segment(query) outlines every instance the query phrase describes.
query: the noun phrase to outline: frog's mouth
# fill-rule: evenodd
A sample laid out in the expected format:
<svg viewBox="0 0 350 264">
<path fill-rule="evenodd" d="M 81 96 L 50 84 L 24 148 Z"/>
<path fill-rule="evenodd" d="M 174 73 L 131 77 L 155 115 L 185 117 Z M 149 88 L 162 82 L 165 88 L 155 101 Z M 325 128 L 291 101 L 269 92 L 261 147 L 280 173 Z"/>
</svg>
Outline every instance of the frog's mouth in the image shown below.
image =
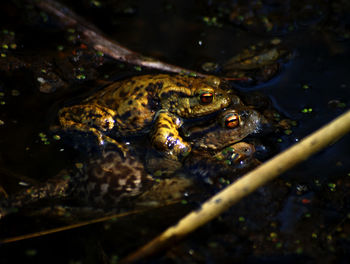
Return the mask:
<svg viewBox="0 0 350 264">
<path fill-rule="evenodd" d="M 204 118 L 206 119 L 200 118 L 196 120 L 191 120 L 194 121 L 190 124 L 186 123 L 180 128 L 182 136 L 187 140 L 190 141 L 194 141 L 197 139 L 202 137 L 209 132 L 215 130 L 216 126 L 218 125 L 216 121 L 212 121 L 218 119 L 218 113 L 214 113 Z"/>
</svg>

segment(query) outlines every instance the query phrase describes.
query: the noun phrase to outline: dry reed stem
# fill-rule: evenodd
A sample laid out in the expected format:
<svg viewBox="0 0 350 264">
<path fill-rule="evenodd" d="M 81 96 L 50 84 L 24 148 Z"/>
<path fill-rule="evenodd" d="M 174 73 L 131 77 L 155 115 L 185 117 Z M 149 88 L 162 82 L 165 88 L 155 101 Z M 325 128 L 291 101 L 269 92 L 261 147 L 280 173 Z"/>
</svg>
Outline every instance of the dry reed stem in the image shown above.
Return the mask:
<svg viewBox="0 0 350 264">
<path fill-rule="evenodd" d="M 350 109 L 347 112 L 294 145 L 245 175 L 205 202 L 200 209 L 193 211 L 183 218 L 175 225 L 171 227 L 154 239 L 121 261 L 121 263 L 128 263 L 137 261 L 160 251 L 173 242 L 187 235 L 218 216 L 241 199 L 251 193 L 258 188 L 309 157 L 322 149 L 335 142 L 350 131 Z"/>
<path fill-rule="evenodd" d="M 116 60 L 148 68 L 151 68 L 175 73 L 192 74 L 204 77 L 206 74 L 201 73 L 159 61 L 153 58 L 144 56 L 128 49 L 117 42 L 107 38 L 93 25 L 89 23 L 65 6 L 53 0 L 44 0 L 42 1 L 29 1 L 31 2 L 42 10 L 54 16 L 60 23 L 66 27 L 74 27 L 81 35 L 86 44 L 91 45 L 96 50 L 108 55 Z"/>
</svg>

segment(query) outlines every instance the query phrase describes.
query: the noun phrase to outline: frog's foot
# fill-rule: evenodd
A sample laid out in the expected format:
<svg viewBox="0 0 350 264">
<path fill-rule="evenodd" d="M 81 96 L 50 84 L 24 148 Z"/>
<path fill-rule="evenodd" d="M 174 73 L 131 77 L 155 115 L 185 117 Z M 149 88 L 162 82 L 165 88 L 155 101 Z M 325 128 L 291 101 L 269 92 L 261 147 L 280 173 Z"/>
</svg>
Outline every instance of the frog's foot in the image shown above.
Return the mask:
<svg viewBox="0 0 350 264">
<path fill-rule="evenodd" d="M 184 141 L 181 137 L 178 130 L 182 124 L 181 120 L 168 112 L 160 112 L 157 117 L 155 124 L 154 129 L 152 136 L 152 144 L 159 150 L 163 152 L 168 156 L 173 159 L 180 159 L 188 155 L 191 151 L 191 147 L 189 143 Z"/>
<path fill-rule="evenodd" d="M 129 154 L 129 150 L 124 144 L 120 143 L 117 141 L 107 136 L 103 135 L 100 135 L 103 137 L 98 137 L 99 144 L 102 145 L 106 142 L 107 142 L 117 147 L 117 148 L 120 152 L 122 154 L 123 158 L 126 158 Z"/>
<path fill-rule="evenodd" d="M 78 105 L 70 107 L 66 107 L 60 110 L 58 114 L 60 123 L 64 130 L 74 130 L 83 132 L 87 133 L 91 133 L 96 136 L 98 141 L 99 145 L 104 145 L 105 142 L 111 143 L 115 145 L 120 149 L 124 156 L 126 155 L 126 148 L 116 141 L 104 135 L 114 129 L 115 125 L 114 115 L 117 114 L 112 110 L 107 108 L 96 104 L 92 104 L 90 105 Z"/>
<path fill-rule="evenodd" d="M 107 143 L 114 145 L 119 150 L 123 157 L 124 159 L 129 153 L 129 151 L 127 147 L 121 143 L 120 143 L 114 139 L 105 135 L 100 131 L 95 128 L 88 128 L 88 131 L 95 135 L 100 146 L 104 146 Z"/>
</svg>

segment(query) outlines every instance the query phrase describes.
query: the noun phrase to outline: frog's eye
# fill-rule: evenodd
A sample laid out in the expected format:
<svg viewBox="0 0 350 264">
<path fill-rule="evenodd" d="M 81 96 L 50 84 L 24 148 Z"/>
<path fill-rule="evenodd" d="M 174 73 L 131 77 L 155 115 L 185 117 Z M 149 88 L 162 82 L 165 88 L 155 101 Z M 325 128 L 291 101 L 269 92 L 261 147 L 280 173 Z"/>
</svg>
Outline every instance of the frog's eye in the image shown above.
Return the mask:
<svg viewBox="0 0 350 264">
<path fill-rule="evenodd" d="M 224 119 L 224 123 L 225 127 L 229 128 L 233 128 L 237 127 L 240 123 L 240 117 L 238 113 L 229 113 L 231 114 L 227 114 Z"/>
<path fill-rule="evenodd" d="M 213 93 L 211 92 L 204 92 L 200 94 L 200 99 L 201 103 L 206 104 L 208 104 L 212 102 L 213 100 Z"/>
</svg>

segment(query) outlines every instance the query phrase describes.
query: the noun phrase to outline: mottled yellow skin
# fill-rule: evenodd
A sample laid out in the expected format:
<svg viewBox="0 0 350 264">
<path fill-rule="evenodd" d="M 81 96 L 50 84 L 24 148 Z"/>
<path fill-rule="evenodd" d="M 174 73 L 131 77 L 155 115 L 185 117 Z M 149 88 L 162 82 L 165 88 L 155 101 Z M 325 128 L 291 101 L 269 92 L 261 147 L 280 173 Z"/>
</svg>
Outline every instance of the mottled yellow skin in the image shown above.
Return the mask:
<svg viewBox="0 0 350 264">
<path fill-rule="evenodd" d="M 182 118 L 186 119 L 205 116 L 230 105 L 230 97 L 226 92 L 219 88 L 220 81 L 217 77 L 201 78 L 177 75 L 158 74 L 160 75 L 149 75 L 137 76 L 124 80 L 116 82 L 99 91 L 90 97 L 84 100 L 81 104 L 63 108 L 59 112 L 59 121 L 64 129 L 73 129 L 86 132 L 91 132 L 96 135 L 100 144 L 104 144 L 104 141 L 114 144 L 125 153 L 126 149 L 123 145 L 116 141 L 115 137 L 128 135 L 135 132 L 148 132 L 152 129 L 152 142 L 155 147 L 175 158 L 185 154 L 191 150 L 190 145 L 181 138 L 177 130 L 182 124 Z M 203 101 L 202 94 L 209 94 L 213 96 L 209 102 Z"/>
</svg>

